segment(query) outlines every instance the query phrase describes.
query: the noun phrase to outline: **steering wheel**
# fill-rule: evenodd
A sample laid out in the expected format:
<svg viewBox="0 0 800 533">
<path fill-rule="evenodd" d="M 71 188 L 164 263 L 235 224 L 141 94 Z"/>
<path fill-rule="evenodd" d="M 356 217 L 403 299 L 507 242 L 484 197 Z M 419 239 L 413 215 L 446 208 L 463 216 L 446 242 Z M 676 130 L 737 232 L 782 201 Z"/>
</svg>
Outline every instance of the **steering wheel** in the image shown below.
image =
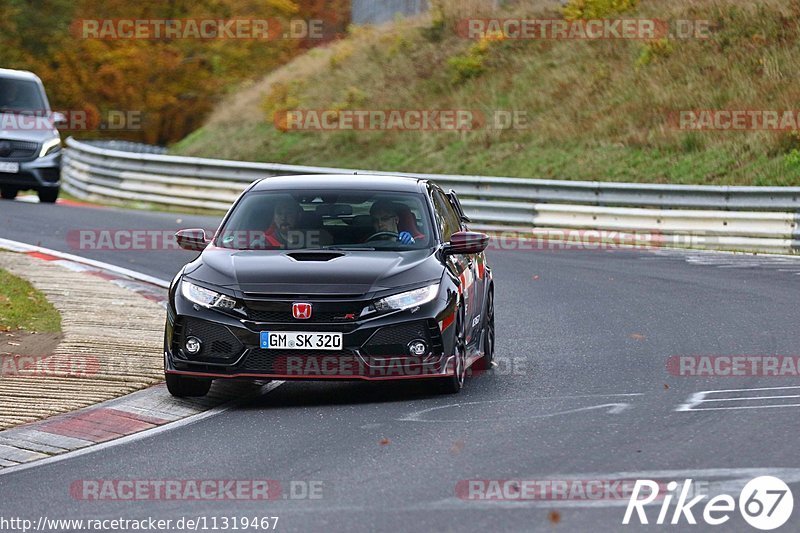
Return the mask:
<svg viewBox="0 0 800 533">
<path fill-rule="evenodd" d="M 379 239 L 384 240 L 388 240 L 387 237 L 390 237 L 396 240 L 398 237 L 398 233 L 389 231 L 381 231 L 373 234 L 367 238 L 365 242 L 370 242 L 370 241 Z"/>
</svg>

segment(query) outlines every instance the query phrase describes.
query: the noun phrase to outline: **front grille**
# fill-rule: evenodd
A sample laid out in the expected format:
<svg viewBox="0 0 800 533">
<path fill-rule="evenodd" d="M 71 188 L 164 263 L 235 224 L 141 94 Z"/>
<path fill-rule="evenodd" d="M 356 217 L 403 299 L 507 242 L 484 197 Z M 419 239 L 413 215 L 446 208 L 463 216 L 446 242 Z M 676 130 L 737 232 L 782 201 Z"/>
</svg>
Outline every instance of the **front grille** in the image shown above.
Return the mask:
<svg viewBox="0 0 800 533">
<path fill-rule="evenodd" d="M 374 356 L 408 356 L 407 346 L 410 341 L 417 339 L 425 340 L 429 346 L 432 346 L 431 340 L 428 333 L 428 324 L 424 321 L 416 321 L 390 326 L 386 326 L 377 331 L 364 346 L 364 352 L 369 355 Z"/>
<path fill-rule="evenodd" d="M 191 336 L 197 337 L 201 342 L 201 351 L 197 354 L 184 354 L 192 360 L 202 361 L 212 359 L 224 359 L 229 361 L 239 356 L 244 349 L 243 344 L 223 325 L 193 318 L 187 318 L 180 322 L 180 326 L 175 329 L 174 339 L 180 339 L 180 348 L 184 345 L 187 338 Z M 176 348 L 173 343 L 173 349 Z"/>
<path fill-rule="evenodd" d="M 252 320 L 262 322 L 291 323 L 295 322 L 297 323 L 348 322 L 353 321 L 359 316 L 355 313 L 351 313 L 352 316 L 346 316 L 346 313 L 338 312 L 312 312 L 312 317 L 309 319 L 298 320 L 292 316 L 291 311 L 287 312 L 269 311 L 261 311 L 247 310 L 248 317 Z"/>
<path fill-rule="evenodd" d="M 241 371 L 251 371 L 285 375 L 313 375 L 336 374 L 342 369 L 356 368 L 358 360 L 354 353 L 348 350 L 338 351 L 308 353 L 298 350 L 274 350 L 254 349 L 248 355 L 242 365 Z"/>
<path fill-rule="evenodd" d="M 354 322 L 359 316 L 364 306 L 364 302 L 343 302 L 312 302 L 312 313 L 310 319 L 295 319 L 292 314 L 292 302 L 246 302 L 246 312 L 249 319 L 258 322 L 285 323 L 345 323 Z"/>
<path fill-rule="evenodd" d="M 27 161 L 35 158 L 39 147 L 38 143 L 30 141 L 13 140 L 5 139 L 0 139 L 0 160 L 9 161 Z"/>
</svg>

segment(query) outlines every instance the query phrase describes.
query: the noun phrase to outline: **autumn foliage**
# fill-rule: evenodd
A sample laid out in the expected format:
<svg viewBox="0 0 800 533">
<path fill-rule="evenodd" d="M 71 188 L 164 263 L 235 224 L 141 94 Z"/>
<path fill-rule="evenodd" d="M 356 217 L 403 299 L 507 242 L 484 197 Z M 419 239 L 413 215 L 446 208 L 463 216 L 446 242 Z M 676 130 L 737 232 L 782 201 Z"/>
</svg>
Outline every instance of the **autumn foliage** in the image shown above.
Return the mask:
<svg viewBox="0 0 800 533">
<path fill-rule="evenodd" d="M 349 0 L 161 0 L 5 0 L 0 6 L 0 67 L 31 70 L 43 78 L 53 109 L 86 112 L 92 124 L 102 124 L 109 113 L 134 112 L 141 124 L 112 130 L 96 129 L 73 132 L 76 136 L 122 138 L 160 144 L 174 142 L 200 126 L 207 114 L 226 91 L 248 80 L 260 77 L 305 50 L 335 38 L 343 32 L 349 20 Z M 156 39 L 108 39 L 86 38 L 80 32 L 81 20 L 231 19 L 277 19 L 288 27 L 292 20 L 321 20 L 322 38 L 224 39 L 160 38 Z"/>
</svg>

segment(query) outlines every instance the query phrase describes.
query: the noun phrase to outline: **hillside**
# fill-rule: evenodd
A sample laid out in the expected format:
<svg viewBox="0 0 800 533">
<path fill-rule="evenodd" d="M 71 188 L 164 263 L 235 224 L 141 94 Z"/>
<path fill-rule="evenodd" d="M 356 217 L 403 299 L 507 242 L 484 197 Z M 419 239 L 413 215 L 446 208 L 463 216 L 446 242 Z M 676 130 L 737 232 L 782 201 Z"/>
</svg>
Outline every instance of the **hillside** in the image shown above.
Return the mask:
<svg viewBox="0 0 800 533">
<path fill-rule="evenodd" d="M 747 4 L 736 0 L 574 0 L 568 7 L 597 4 L 634 5 L 618 17 L 665 19 L 673 26 L 680 19 L 709 21 L 709 38 L 608 39 L 602 40 L 529 40 L 502 38 L 494 34 L 480 40 L 463 38 L 463 17 L 489 16 L 454 2 L 422 19 L 401 21 L 377 28 L 353 28 L 347 37 L 327 47 L 315 49 L 223 100 L 204 126 L 171 148 L 177 154 L 259 161 L 387 170 L 668 183 L 800 185 L 800 135 L 797 130 L 719 131 L 681 129 L 673 118 L 688 110 L 795 110 L 800 99 L 798 76 L 800 1 L 767 0 Z M 528 121 L 524 128 L 502 130 L 480 127 L 472 131 L 319 131 L 282 131 L 286 110 L 474 110 L 490 118 L 498 109 L 524 113 Z M 563 18 L 560 2 L 540 0 L 490 16 L 535 19 Z"/>
</svg>

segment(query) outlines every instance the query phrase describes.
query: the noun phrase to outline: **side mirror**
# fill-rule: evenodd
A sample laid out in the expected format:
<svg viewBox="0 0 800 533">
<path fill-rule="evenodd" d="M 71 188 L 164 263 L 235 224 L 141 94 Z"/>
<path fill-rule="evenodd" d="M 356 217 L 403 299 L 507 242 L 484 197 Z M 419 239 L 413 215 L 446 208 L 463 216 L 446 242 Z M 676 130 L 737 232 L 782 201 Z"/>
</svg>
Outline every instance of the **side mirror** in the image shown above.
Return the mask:
<svg viewBox="0 0 800 533">
<path fill-rule="evenodd" d="M 63 126 L 67 124 L 67 117 L 61 112 L 56 111 L 52 113 L 51 117 L 54 125 L 57 126 Z"/>
<path fill-rule="evenodd" d="M 208 246 L 209 242 L 203 229 L 184 229 L 175 233 L 176 240 L 180 248 L 191 251 L 202 251 Z"/>
<path fill-rule="evenodd" d="M 487 248 L 489 241 L 489 236 L 483 233 L 468 231 L 461 231 L 452 234 L 450 242 L 445 244 L 443 251 L 446 255 L 467 254 L 473 254 L 482 252 Z"/>
</svg>

